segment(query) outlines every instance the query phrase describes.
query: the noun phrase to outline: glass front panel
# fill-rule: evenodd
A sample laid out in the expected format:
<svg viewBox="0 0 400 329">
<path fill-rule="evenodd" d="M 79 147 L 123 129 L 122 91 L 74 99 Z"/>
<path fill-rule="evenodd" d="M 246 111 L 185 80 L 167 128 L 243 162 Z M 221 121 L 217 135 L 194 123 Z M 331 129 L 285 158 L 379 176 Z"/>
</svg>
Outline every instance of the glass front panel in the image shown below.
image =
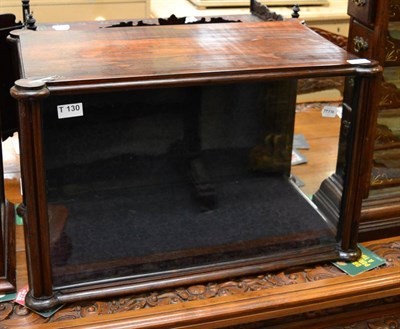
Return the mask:
<svg viewBox="0 0 400 329">
<path fill-rule="evenodd" d="M 334 234 L 317 210 L 290 180 L 290 170 L 294 117 L 294 100 L 278 90 L 295 90 L 295 82 L 279 82 L 272 84 L 252 84 L 149 90 L 85 95 L 51 96 L 46 100 L 42 111 L 47 195 L 54 285 L 58 287 L 125 276 L 141 276 L 213 264 L 222 264 L 301 248 L 335 243 Z"/>
</svg>

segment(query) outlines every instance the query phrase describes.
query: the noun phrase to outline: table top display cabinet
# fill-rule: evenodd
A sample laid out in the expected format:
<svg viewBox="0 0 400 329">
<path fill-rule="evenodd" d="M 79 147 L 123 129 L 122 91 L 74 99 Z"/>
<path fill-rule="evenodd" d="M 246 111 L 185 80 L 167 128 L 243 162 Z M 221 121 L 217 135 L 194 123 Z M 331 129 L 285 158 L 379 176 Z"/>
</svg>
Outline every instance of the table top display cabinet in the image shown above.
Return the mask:
<svg viewBox="0 0 400 329">
<path fill-rule="evenodd" d="M 377 60 L 384 67 L 383 80 L 379 87 L 372 91 L 375 98 L 379 99 L 376 137 L 372 162 L 373 166 L 370 184 L 370 197 L 363 202 L 360 230 L 360 238 L 364 240 L 399 235 L 400 231 L 400 112 L 399 69 L 400 61 L 398 56 L 400 47 L 400 1 L 396 0 L 384 1 L 370 1 L 349 1 L 348 12 L 351 17 L 348 47 L 348 51 L 358 56 Z"/>
<path fill-rule="evenodd" d="M 21 77 L 12 89 L 12 94 L 19 102 L 21 159 L 24 197 L 23 211 L 26 234 L 30 292 L 26 303 L 34 309 L 45 309 L 67 302 L 193 284 L 325 260 L 355 260 L 359 255 L 357 248 L 357 231 L 360 208 L 371 170 L 362 159 L 371 151 L 369 134 L 375 118 L 368 91 L 379 82 L 380 68 L 375 62 L 357 63 L 355 56 L 332 44 L 296 20 L 275 22 L 241 22 L 125 27 L 62 31 L 15 31 L 10 42 L 18 48 Z M 338 177 L 343 183 L 340 211 L 331 216 L 319 209 L 295 185 L 290 175 L 297 79 L 344 75 L 348 82 L 341 135 L 342 152 L 338 158 Z"/>
</svg>

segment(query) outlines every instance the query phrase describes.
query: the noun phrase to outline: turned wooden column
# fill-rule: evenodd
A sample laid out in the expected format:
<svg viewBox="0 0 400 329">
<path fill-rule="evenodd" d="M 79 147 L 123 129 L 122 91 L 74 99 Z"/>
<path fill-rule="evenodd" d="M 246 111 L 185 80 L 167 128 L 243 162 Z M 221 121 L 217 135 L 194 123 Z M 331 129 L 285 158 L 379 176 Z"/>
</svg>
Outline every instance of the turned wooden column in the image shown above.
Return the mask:
<svg viewBox="0 0 400 329">
<path fill-rule="evenodd" d="M 44 186 L 38 189 L 34 189 L 40 185 L 38 181 L 44 179 L 44 167 L 43 152 L 41 147 L 42 143 L 41 124 L 41 100 L 49 96 L 49 91 L 42 80 L 35 80 L 21 79 L 16 81 L 14 87 L 11 88 L 11 95 L 18 100 L 19 107 L 20 127 L 20 133 L 21 157 L 24 157 L 27 161 L 21 164 L 21 173 L 24 178 L 22 182 L 23 196 L 24 196 L 23 207 L 30 211 L 23 211 L 25 238 L 27 253 L 27 261 L 29 277 L 29 285 L 31 289 L 27 299 L 38 297 L 49 299 L 47 305 L 50 309 L 53 305 L 50 300 L 53 296 L 51 273 L 51 268 L 49 236 L 46 194 Z"/>
</svg>

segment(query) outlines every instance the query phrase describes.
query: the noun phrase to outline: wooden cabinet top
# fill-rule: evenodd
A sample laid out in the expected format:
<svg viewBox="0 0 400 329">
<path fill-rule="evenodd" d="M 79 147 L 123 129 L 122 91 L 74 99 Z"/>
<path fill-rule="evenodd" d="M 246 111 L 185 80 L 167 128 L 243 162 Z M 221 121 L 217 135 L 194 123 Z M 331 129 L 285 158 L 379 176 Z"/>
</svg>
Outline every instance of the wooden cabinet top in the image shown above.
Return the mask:
<svg viewBox="0 0 400 329">
<path fill-rule="evenodd" d="M 20 39 L 20 61 L 24 77 L 31 79 L 46 79 L 49 88 L 57 89 L 110 84 L 116 84 L 143 87 L 167 85 L 241 81 L 271 79 L 279 77 L 297 78 L 351 73 L 355 66 L 346 61 L 354 57 L 323 38 L 296 20 L 279 22 L 253 22 L 140 27 L 60 31 L 16 31 L 12 34 Z"/>
</svg>

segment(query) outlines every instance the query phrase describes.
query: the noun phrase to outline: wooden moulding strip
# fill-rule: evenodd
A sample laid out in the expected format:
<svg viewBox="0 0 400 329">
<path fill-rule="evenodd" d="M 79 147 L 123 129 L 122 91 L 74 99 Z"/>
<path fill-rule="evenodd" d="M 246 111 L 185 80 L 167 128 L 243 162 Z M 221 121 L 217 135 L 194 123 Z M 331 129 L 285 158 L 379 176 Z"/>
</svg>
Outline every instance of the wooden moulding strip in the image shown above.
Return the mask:
<svg viewBox="0 0 400 329">
<path fill-rule="evenodd" d="M 216 328 L 231 325 L 265 320 L 336 307 L 394 296 L 400 294 L 400 270 L 396 267 L 382 269 L 368 272 L 355 277 L 346 276 L 265 290 L 244 293 L 239 295 L 222 297 L 206 300 L 202 300 L 120 313 L 95 317 L 44 324 L 30 327 L 35 329 L 52 328 L 99 328 L 142 328 Z"/>
<path fill-rule="evenodd" d="M 196 75 L 186 75 L 166 77 L 157 77 L 151 78 L 130 80 L 129 78 L 120 78 L 101 81 L 93 80 L 75 82 L 63 81 L 49 82 L 47 86 L 52 95 L 62 95 L 76 93 L 95 93 L 113 91 L 126 91 L 136 89 L 143 89 L 167 87 L 200 86 L 211 84 L 229 84 L 251 82 L 263 82 L 276 81 L 277 71 L 273 70 L 265 72 L 251 72 L 224 73 L 226 74 L 215 73 Z M 357 67 L 338 67 L 330 71 L 329 75 L 322 70 L 316 69 L 311 71 L 307 68 L 293 69 L 279 72 L 279 79 L 303 79 L 316 77 L 339 76 L 351 76 L 356 74 Z M 374 69 L 368 70 L 372 73 Z"/>
</svg>

